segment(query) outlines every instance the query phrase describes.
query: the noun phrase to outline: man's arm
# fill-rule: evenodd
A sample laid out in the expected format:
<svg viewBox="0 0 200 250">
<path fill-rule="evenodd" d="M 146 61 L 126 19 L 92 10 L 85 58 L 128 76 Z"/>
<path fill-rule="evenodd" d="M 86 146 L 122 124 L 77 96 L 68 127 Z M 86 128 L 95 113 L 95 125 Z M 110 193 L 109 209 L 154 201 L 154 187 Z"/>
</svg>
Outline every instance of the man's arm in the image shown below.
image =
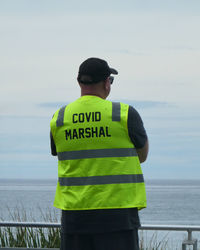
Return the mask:
<svg viewBox="0 0 200 250">
<path fill-rule="evenodd" d="M 50 133 L 50 141 L 51 149 L 51 153 L 53 156 L 57 156 L 57 153 L 55 144 L 53 138 L 51 131 Z"/>
<path fill-rule="evenodd" d="M 149 147 L 148 138 L 143 148 L 138 149 L 136 148 L 137 153 L 140 161 L 140 163 L 142 163 L 146 161 L 149 149 Z"/>
<path fill-rule="evenodd" d="M 148 153 L 149 149 L 149 144 L 147 135 L 143 125 L 143 122 L 138 112 L 131 106 L 129 106 L 128 121 L 128 129 L 130 138 L 136 149 L 140 162 L 140 163 L 144 162 L 147 158 Z"/>
</svg>

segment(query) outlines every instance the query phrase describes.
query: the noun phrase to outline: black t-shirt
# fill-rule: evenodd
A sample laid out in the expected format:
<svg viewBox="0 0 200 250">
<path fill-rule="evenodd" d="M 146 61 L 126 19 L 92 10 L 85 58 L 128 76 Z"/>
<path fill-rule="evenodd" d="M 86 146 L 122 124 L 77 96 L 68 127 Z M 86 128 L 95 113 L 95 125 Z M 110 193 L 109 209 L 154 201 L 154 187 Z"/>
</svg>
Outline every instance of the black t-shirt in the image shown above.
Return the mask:
<svg viewBox="0 0 200 250">
<path fill-rule="evenodd" d="M 140 226 L 140 224 L 137 207 L 125 209 L 109 209 L 91 210 L 69 211 L 62 210 L 62 233 L 96 233 L 118 231 L 125 230 L 129 230 Z M 138 112 L 131 106 L 129 106 L 128 116 L 128 120 L 127 125 L 130 138 L 134 145 L 136 149 L 142 148 L 145 144 L 147 140 L 147 136 L 143 124 L 142 120 Z M 53 156 L 57 155 L 56 148 L 55 144 L 53 140 L 52 134 L 50 132 L 51 144 L 51 152 Z"/>
<path fill-rule="evenodd" d="M 80 234 L 87 233 L 101 233 L 118 231 L 129 230 L 140 227 L 140 222 L 137 208 L 130 208 L 128 209 L 118 209 L 84 210 L 73 211 L 67 210 L 62 210 L 61 229 L 63 233 Z"/>
</svg>

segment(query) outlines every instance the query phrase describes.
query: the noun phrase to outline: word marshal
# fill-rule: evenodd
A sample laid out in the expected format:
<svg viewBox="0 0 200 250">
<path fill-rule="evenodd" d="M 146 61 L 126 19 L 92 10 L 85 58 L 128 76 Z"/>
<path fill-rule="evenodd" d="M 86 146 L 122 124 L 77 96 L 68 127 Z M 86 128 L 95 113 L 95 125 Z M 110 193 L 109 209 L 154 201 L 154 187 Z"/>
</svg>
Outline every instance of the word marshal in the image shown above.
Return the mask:
<svg viewBox="0 0 200 250">
<path fill-rule="evenodd" d="M 93 127 L 87 126 L 89 127 L 81 128 L 72 128 L 65 130 L 65 132 L 66 140 L 79 139 L 85 138 L 104 137 L 111 137 L 111 135 L 109 131 L 109 127 L 107 126 L 91 126 Z M 82 123 L 100 122 L 102 117 L 101 112 L 87 112 L 85 113 L 76 113 L 72 115 L 72 122 L 73 124 Z"/>
</svg>

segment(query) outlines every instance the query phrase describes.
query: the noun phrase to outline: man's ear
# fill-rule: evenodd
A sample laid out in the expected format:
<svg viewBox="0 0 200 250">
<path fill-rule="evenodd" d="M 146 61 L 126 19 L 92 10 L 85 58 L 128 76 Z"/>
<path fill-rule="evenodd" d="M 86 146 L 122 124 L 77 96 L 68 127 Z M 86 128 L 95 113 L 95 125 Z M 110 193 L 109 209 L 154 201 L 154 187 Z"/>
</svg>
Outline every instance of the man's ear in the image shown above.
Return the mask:
<svg viewBox="0 0 200 250">
<path fill-rule="evenodd" d="M 106 90 L 110 90 L 110 82 L 108 77 L 105 81 L 105 84 L 104 85 Z"/>
</svg>

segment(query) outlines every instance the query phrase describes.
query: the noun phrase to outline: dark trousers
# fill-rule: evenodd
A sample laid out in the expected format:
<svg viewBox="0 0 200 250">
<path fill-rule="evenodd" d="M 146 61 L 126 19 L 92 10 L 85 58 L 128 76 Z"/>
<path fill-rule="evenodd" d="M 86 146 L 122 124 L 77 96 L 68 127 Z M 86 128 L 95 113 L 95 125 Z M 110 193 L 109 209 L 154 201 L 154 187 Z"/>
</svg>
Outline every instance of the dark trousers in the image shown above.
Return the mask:
<svg viewBox="0 0 200 250">
<path fill-rule="evenodd" d="M 61 250 L 139 250 L 138 233 L 138 229 L 133 229 L 135 230 L 119 231 L 106 233 L 90 234 L 69 234 L 61 233 Z"/>
</svg>

